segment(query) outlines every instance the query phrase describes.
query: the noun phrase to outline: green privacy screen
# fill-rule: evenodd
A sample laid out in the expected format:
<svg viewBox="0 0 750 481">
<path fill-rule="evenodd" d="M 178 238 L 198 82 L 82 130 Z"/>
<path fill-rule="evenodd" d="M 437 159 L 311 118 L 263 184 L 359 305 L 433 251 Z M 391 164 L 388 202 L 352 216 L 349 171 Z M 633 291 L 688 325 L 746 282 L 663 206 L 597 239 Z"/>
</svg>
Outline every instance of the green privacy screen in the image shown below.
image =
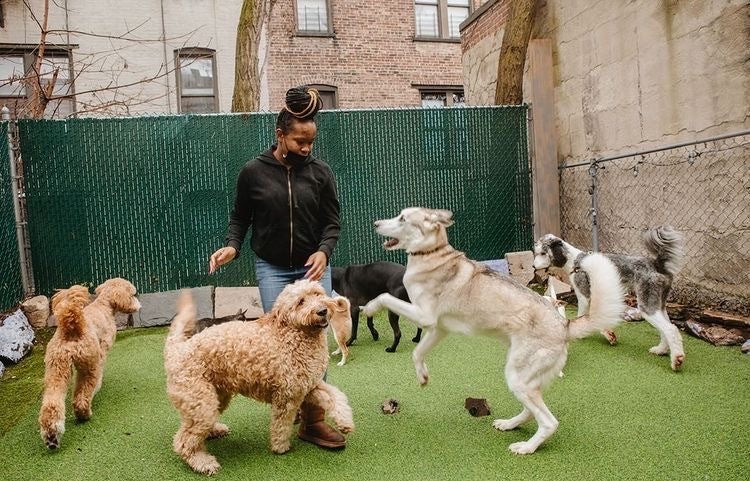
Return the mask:
<svg viewBox="0 0 750 481">
<path fill-rule="evenodd" d="M 20 269 L 11 183 L 8 144 L 8 122 L 0 122 L 0 257 L 0 306 L 0 310 L 4 310 L 12 306 L 22 298 L 23 290 Z"/>
<path fill-rule="evenodd" d="M 244 114 L 19 122 L 36 290 L 47 295 L 54 289 L 81 282 L 93 286 L 113 276 L 129 278 L 143 293 L 203 285 L 236 286 L 256 284 L 248 235 L 241 258 L 209 276 L 208 256 L 222 244 L 234 195 L 235 179 L 242 165 L 273 143 L 274 113 Z M 405 206 L 423 206 L 452 209 L 457 223 L 448 230 L 452 244 L 477 260 L 501 258 L 505 252 L 529 248 L 532 242 L 531 201 L 525 106 L 503 107 L 332 111 L 319 113 L 315 154 L 330 164 L 336 176 L 340 195 L 342 234 L 331 263 L 338 265 L 386 260 L 406 262 L 403 253 L 386 252 L 371 225 L 374 220 L 394 216 Z"/>
</svg>

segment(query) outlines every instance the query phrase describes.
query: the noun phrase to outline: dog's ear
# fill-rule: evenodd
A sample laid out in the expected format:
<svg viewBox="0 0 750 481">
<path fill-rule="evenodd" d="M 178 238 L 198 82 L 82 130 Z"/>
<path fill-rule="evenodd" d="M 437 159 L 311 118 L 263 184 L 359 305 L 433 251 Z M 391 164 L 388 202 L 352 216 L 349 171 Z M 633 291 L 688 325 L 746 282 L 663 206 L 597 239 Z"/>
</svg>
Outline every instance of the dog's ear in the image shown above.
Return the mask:
<svg viewBox="0 0 750 481">
<path fill-rule="evenodd" d="M 449 210 L 439 209 L 432 209 L 427 219 L 431 224 L 438 224 L 448 227 L 454 224 L 453 217 L 453 212 Z"/>
<path fill-rule="evenodd" d="M 336 303 L 337 310 L 341 311 L 345 311 L 348 312 L 350 308 L 350 303 L 348 299 L 342 296 L 339 296 L 335 298 L 334 299 Z"/>
<path fill-rule="evenodd" d="M 562 240 L 555 237 L 550 240 L 549 245 L 549 249 L 551 258 L 551 264 L 556 267 L 561 267 L 566 264 L 567 260 L 566 250 Z"/>
</svg>

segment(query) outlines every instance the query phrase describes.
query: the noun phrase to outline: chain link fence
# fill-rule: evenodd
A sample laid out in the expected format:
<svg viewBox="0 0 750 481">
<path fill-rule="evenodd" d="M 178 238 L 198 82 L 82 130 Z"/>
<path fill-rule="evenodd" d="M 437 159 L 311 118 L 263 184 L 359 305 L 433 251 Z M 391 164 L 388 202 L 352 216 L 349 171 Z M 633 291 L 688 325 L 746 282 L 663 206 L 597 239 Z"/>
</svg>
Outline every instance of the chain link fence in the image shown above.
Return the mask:
<svg viewBox="0 0 750 481">
<path fill-rule="evenodd" d="M 242 257 L 213 275 L 208 275 L 208 256 L 223 243 L 233 199 L 236 177 L 243 164 L 268 148 L 274 140 L 275 113 L 258 113 L 97 119 L 18 120 L 33 273 L 38 293 L 49 295 L 54 289 L 78 283 L 94 286 L 112 276 L 128 277 L 143 293 L 204 285 L 235 286 L 256 284 L 249 241 L 245 243 Z M 313 154 L 327 161 L 336 175 L 340 197 L 342 234 L 331 264 L 340 265 L 386 260 L 405 262 L 404 253 L 386 252 L 372 225 L 373 220 L 394 216 L 404 207 L 416 205 L 452 209 L 457 223 L 448 232 L 453 245 L 479 260 L 503 258 L 505 252 L 529 249 L 532 244 L 531 184 L 527 137 L 527 106 L 436 109 L 348 110 L 321 112 L 316 119 L 319 131 Z M 3 260 L 11 258 L 16 244 L 0 245 Z M 1 227 L 8 222 L 4 209 L 0 214 Z M 17 297 L 16 281 L 13 289 L 4 299 Z"/>
<path fill-rule="evenodd" d="M 593 160 L 589 163 L 566 166 L 561 169 L 561 229 L 564 238 L 581 249 L 597 249 L 603 252 L 646 254 L 642 239 L 643 232 L 653 226 L 664 224 L 671 225 L 685 235 L 685 263 L 674 283 L 670 300 L 687 305 L 713 308 L 750 316 L 750 130 L 737 133 L 630 154 Z"/>
<path fill-rule="evenodd" d="M 11 306 L 23 296 L 23 285 L 19 260 L 15 217 L 13 204 L 12 179 L 10 165 L 10 146 L 8 132 L 10 126 L 9 122 L 0 122 L 0 310 Z"/>
</svg>

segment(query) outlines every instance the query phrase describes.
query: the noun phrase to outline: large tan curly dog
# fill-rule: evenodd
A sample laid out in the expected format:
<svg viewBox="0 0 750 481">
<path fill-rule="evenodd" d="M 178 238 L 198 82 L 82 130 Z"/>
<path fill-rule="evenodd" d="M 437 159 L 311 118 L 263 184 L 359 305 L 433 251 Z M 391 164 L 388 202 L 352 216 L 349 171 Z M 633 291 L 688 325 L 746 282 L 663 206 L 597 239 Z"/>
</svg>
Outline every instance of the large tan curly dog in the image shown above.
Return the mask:
<svg viewBox="0 0 750 481">
<path fill-rule="evenodd" d="M 65 399 L 74 366 L 77 372 L 73 401 L 75 416 L 80 422 L 89 419 L 92 414 L 91 406 L 94 396 L 101 386 L 104 366 L 107 354 L 114 342 L 116 334 L 115 312 L 133 313 L 142 307 L 136 297 L 136 289 L 127 279 L 115 278 L 106 281 L 95 289 L 96 299 L 92 302 L 87 288 L 78 284 L 57 292 L 52 299 L 52 310 L 58 321 L 57 330 L 46 347 L 45 362 L 44 392 L 39 418 L 41 436 L 48 449 L 58 448 L 65 429 Z"/>
<path fill-rule="evenodd" d="M 179 299 L 177 312 L 167 337 L 164 351 L 168 397 L 180 414 L 181 424 L 173 439 L 173 448 L 193 470 L 208 475 L 216 473 L 221 468 L 215 457 L 205 450 L 205 439 L 227 435 L 229 428 L 218 421 L 220 414 L 226 409 L 234 394 L 240 394 L 273 405 L 270 429 L 270 443 L 273 453 L 283 453 L 289 450 L 295 416 L 303 401 L 323 408 L 343 434 L 354 430 L 351 408 L 344 393 L 322 380 L 328 361 L 326 326 L 348 312 L 340 300 L 329 298 L 319 283 L 302 279 L 286 287 L 279 296 L 271 312 L 253 322 L 236 321 L 213 326 L 193 336 L 196 312 L 192 297 L 184 292 Z"/>
</svg>

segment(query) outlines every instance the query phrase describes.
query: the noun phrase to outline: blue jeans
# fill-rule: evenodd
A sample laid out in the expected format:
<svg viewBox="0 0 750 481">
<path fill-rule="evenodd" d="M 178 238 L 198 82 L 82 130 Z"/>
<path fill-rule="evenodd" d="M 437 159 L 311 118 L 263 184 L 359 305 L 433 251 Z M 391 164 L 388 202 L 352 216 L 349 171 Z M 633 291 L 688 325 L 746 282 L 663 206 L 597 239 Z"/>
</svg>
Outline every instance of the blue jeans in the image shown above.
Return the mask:
<svg viewBox="0 0 750 481">
<path fill-rule="evenodd" d="M 299 279 L 303 278 L 308 269 L 307 267 L 293 268 L 287 268 L 274 265 L 256 256 L 255 257 L 255 270 L 263 309 L 266 313 L 270 311 L 276 299 L 286 285 L 290 284 Z M 320 281 L 326 292 L 330 297 L 332 290 L 330 266 L 327 266 L 323 276 Z"/>
</svg>

